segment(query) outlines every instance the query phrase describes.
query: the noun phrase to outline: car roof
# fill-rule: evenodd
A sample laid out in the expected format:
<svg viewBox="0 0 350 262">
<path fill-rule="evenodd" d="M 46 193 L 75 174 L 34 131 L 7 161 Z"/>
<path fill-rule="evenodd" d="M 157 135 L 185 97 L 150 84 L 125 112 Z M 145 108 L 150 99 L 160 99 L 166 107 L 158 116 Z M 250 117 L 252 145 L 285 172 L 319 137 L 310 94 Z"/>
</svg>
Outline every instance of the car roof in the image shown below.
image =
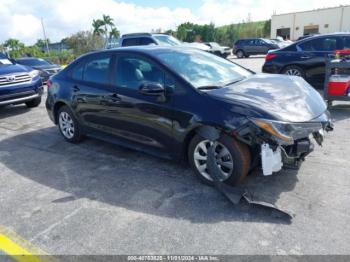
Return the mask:
<svg viewBox="0 0 350 262">
<path fill-rule="evenodd" d="M 16 61 L 22 61 L 35 59 L 38 60 L 45 60 L 43 58 L 31 57 L 24 57 L 16 59 Z"/>
<path fill-rule="evenodd" d="M 159 35 L 166 35 L 168 34 L 156 33 L 129 33 L 131 34 L 126 34 L 122 35 L 122 38 L 135 37 L 150 36 L 148 37 Z"/>
<path fill-rule="evenodd" d="M 305 41 L 305 42 L 310 40 L 313 39 L 321 38 L 329 36 L 350 36 L 350 33 L 344 32 L 342 33 L 335 33 L 323 34 L 319 34 L 308 36 L 295 43 L 299 44 Z"/>
<path fill-rule="evenodd" d="M 128 52 L 133 52 L 143 54 L 150 55 L 161 52 L 172 52 L 176 51 L 181 53 L 181 51 L 188 50 L 195 50 L 200 51 L 202 50 L 193 47 L 181 46 L 169 46 L 151 45 L 148 45 L 144 46 L 138 46 L 118 47 L 109 49 L 99 50 L 84 54 L 79 58 L 96 54 L 106 53 L 121 52 L 119 53 Z"/>
</svg>

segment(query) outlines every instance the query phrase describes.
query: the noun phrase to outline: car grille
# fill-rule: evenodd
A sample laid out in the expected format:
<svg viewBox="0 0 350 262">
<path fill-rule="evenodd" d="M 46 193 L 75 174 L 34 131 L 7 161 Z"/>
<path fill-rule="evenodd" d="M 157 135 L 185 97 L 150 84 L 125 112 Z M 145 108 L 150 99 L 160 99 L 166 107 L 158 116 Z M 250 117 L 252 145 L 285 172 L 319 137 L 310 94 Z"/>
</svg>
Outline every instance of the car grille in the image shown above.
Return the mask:
<svg viewBox="0 0 350 262">
<path fill-rule="evenodd" d="M 23 74 L 17 74 L 2 76 L 0 76 L 0 87 L 5 86 L 16 85 L 20 84 L 29 83 L 33 80 L 32 79 L 30 75 L 26 73 L 21 73 Z"/>
</svg>

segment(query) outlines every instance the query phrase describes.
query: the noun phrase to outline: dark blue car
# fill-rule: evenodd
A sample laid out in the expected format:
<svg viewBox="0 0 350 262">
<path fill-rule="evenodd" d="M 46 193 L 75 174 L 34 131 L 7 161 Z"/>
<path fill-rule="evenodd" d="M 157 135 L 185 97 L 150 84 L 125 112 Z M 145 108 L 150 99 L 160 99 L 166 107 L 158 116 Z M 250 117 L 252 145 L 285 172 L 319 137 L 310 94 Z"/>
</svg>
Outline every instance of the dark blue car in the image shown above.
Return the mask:
<svg viewBox="0 0 350 262">
<path fill-rule="evenodd" d="M 266 57 L 262 70 L 264 73 L 268 73 L 292 75 L 302 77 L 312 85 L 317 88 L 323 87 L 325 76 L 325 66 L 326 60 L 329 55 L 334 54 L 336 50 L 350 49 L 350 33 L 336 33 L 338 34 L 318 35 L 309 37 L 296 42 L 287 47 L 269 52 Z"/>
<path fill-rule="evenodd" d="M 255 74 L 227 60 L 206 52 L 190 48 L 149 46 L 147 47 L 119 48 L 87 54 L 78 59 L 49 80 L 46 106 L 51 120 L 57 124 L 62 135 L 68 142 L 77 143 L 86 135 L 150 153 L 165 158 L 188 159 L 196 174 L 201 180 L 210 183 L 212 180 L 207 168 L 207 153 L 210 146 L 214 147 L 217 164 L 221 171 L 221 180 L 234 185 L 242 180 L 252 168 L 261 165 L 265 175 L 269 175 L 280 170 L 284 166 L 295 166 L 311 152 L 313 147 L 309 137 L 313 134 L 317 142 L 322 144 L 323 130 L 331 130 L 329 114 L 322 98 L 309 84 L 299 77 L 261 74 Z M 219 134 L 213 143 L 204 135 L 207 131 Z"/>
<path fill-rule="evenodd" d="M 0 106 L 25 103 L 29 107 L 36 107 L 40 104 L 43 91 L 43 87 L 41 79 L 38 71 L 26 66 L 21 65 L 17 64 L 13 64 L 5 55 L 0 53 Z"/>
</svg>

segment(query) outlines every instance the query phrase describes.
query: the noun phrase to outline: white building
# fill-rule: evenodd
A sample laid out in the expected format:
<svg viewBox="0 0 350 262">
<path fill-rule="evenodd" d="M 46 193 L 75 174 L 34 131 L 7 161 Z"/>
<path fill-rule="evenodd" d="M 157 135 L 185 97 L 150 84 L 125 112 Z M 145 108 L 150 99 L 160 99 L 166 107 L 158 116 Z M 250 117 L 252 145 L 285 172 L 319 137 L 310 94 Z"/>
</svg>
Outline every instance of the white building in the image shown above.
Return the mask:
<svg viewBox="0 0 350 262">
<path fill-rule="evenodd" d="M 350 32 L 350 5 L 343 6 L 306 11 L 301 12 L 273 15 L 271 19 L 271 38 L 275 38 L 278 36 L 292 40 L 296 40 L 298 37 L 309 34 L 315 34 L 319 33 L 322 34 L 338 32 Z"/>
</svg>

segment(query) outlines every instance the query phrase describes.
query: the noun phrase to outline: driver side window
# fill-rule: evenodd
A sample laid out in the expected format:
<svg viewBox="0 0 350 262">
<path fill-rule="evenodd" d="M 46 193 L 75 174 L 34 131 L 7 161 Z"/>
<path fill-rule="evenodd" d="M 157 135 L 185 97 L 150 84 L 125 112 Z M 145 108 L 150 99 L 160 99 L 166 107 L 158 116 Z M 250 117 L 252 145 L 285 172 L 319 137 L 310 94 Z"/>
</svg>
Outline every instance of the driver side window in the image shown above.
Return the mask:
<svg viewBox="0 0 350 262">
<path fill-rule="evenodd" d="M 157 66 L 150 62 L 142 58 L 131 56 L 122 56 L 117 59 L 116 73 L 115 71 L 114 76 L 114 83 L 116 86 L 131 89 L 138 90 L 142 84 L 142 83 L 146 82 L 150 82 L 157 83 L 164 85 L 164 74 L 162 70 Z"/>
</svg>

